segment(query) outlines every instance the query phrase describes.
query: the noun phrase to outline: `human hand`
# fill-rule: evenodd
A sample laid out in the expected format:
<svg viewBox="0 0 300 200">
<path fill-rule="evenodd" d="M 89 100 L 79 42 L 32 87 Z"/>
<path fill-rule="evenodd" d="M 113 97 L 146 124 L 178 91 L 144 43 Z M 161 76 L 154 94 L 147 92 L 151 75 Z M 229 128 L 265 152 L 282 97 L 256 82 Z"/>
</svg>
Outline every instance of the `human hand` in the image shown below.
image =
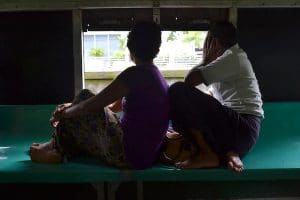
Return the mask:
<svg viewBox="0 0 300 200">
<path fill-rule="evenodd" d="M 122 98 L 118 100 L 113 103 L 109 106 L 109 109 L 115 113 L 123 111 L 122 110 Z"/>
<path fill-rule="evenodd" d="M 72 106 L 72 103 L 63 103 L 65 104 L 61 104 L 57 106 L 55 111 L 59 111 L 63 110 Z"/>
<path fill-rule="evenodd" d="M 62 120 L 64 112 L 66 108 L 64 110 L 60 109 L 60 110 L 55 112 L 50 119 L 50 123 L 52 127 L 56 128 L 58 125 L 61 118 Z"/>
<path fill-rule="evenodd" d="M 215 60 L 224 53 L 224 49 L 220 44 L 217 39 L 218 38 L 213 38 L 209 32 L 208 33 L 204 43 L 203 54 L 203 65 L 206 65 L 210 63 Z"/>
<path fill-rule="evenodd" d="M 62 117 L 65 110 L 73 105 L 71 104 L 73 103 L 66 103 L 58 105 L 53 113 L 51 118 L 50 119 L 50 123 L 52 127 L 56 128 L 58 126 L 59 122 L 59 121 Z"/>
</svg>

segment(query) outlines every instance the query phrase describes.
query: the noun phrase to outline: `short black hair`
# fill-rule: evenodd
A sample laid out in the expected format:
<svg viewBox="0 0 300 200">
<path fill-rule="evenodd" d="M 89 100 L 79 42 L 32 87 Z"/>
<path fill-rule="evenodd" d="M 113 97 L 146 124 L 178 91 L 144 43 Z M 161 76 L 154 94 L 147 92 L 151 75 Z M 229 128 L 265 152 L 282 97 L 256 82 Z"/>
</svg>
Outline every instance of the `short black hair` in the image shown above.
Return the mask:
<svg viewBox="0 0 300 200">
<path fill-rule="evenodd" d="M 161 27 L 154 22 L 148 21 L 142 21 L 135 24 L 129 33 L 128 36 L 127 46 L 131 54 L 132 54 L 136 57 L 144 61 L 149 61 L 153 60 L 156 56 L 158 54 L 161 43 Z"/>
<path fill-rule="evenodd" d="M 212 37 L 216 38 L 219 40 L 221 44 L 224 48 L 228 48 L 232 46 L 237 43 L 237 30 L 233 24 L 231 22 L 227 21 L 216 21 L 218 22 L 213 22 L 210 26 L 209 31 Z"/>
</svg>

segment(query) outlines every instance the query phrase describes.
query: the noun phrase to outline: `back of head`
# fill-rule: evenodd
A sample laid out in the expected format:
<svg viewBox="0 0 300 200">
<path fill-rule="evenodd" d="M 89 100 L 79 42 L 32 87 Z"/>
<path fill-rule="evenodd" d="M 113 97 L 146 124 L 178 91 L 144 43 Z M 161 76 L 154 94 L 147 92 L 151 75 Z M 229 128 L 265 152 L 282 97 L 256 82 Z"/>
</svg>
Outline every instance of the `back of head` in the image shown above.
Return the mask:
<svg viewBox="0 0 300 200">
<path fill-rule="evenodd" d="M 210 31 L 211 36 L 218 39 L 222 46 L 227 49 L 228 48 L 229 48 L 235 44 L 237 43 L 237 30 L 233 24 L 227 21 L 217 21 L 219 22 L 212 23 L 210 26 L 209 33 Z"/>
<path fill-rule="evenodd" d="M 146 22 L 140 22 L 136 23 L 129 33 L 128 36 L 127 46 L 131 54 L 132 54 L 136 57 L 144 61 L 150 61 L 154 59 L 159 51 L 159 50 L 161 43 L 161 28 L 154 22 L 148 22 L 144 21 Z"/>
</svg>

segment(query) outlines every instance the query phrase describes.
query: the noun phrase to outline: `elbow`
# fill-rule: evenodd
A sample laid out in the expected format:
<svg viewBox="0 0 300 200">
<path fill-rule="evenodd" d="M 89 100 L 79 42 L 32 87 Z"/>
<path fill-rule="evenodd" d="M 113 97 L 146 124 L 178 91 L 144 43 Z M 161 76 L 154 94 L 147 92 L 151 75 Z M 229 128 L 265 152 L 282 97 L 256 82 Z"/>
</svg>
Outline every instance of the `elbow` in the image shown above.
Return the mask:
<svg viewBox="0 0 300 200">
<path fill-rule="evenodd" d="M 185 79 L 184 83 L 188 86 L 192 87 L 196 87 L 197 85 L 201 84 L 201 81 L 200 81 L 196 79 L 188 78 L 186 79 Z"/>
<path fill-rule="evenodd" d="M 186 85 L 190 87 L 197 87 L 195 86 L 200 85 L 196 82 L 195 82 L 188 80 L 186 80 L 184 81 L 185 85 Z"/>
</svg>

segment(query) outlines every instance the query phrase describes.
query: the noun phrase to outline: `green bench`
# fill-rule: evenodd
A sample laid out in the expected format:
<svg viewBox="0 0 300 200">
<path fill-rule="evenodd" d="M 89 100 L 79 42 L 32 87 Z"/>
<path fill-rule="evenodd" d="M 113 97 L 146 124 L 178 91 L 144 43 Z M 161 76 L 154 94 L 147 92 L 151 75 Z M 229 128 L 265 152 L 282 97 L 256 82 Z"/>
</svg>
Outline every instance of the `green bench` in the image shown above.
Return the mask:
<svg viewBox="0 0 300 200">
<path fill-rule="evenodd" d="M 99 199 L 105 199 L 101 195 L 103 183 L 110 183 L 110 193 L 109 198 L 113 199 L 114 193 L 118 183 L 126 181 L 134 181 L 138 183 L 138 195 L 141 200 L 142 196 L 142 183 L 151 181 L 164 182 L 172 182 L 176 181 L 185 182 L 220 182 L 224 183 L 229 182 L 235 182 L 284 181 L 300 181 L 300 103 L 296 102 L 285 102 L 281 103 L 266 103 L 264 106 L 265 116 L 259 141 L 251 153 L 244 158 L 245 171 L 239 175 L 223 168 L 215 169 L 179 170 L 173 167 L 160 165 L 146 170 L 120 170 L 106 166 L 98 161 L 78 160 L 59 165 L 51 165 L 32 163 L 27 153 L 28 148 L 33 141 L 38 142 L 43 142 L 48 140 L 51 136 L 52 129 L 49 125 L 49 118 L 55 106 L 53 105 L 38 105 L 30 106 L 26 105 L 6 106 L 7 105 L 0 106 L 0 183 L 97 183 L 96 186 L 99 190 Z"/>
</svg>

